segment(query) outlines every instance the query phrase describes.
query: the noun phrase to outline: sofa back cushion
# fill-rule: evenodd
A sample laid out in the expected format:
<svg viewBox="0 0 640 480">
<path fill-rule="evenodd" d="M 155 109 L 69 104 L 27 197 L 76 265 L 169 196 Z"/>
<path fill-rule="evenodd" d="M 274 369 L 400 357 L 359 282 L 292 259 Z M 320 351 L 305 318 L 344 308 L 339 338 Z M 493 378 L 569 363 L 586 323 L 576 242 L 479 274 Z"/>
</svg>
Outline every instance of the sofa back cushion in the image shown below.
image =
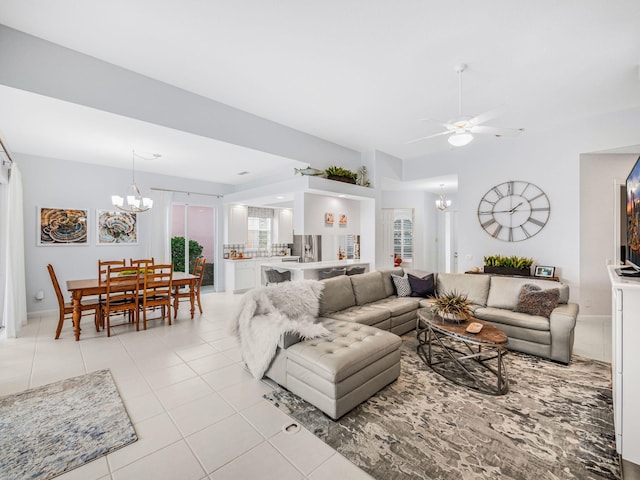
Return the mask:
<svg viewBox="0 0 640 480">
<path fill-rule="evenodd" d="M 491 282 L 487 303 L 488 307 L 500 308 L 510 310 L 515 310 L 518 304 L 518 299 L 523 285 L 528 284 L 532 284 L 538 286 L 544 290 L 554 288 L 559 289 L 559 303 L 564 304 L 568 303 L 569 297 L 569 286 L 559 282 L 547 280 L 541 280 L 528 277 L 509 277 L 495 275 L 497 276 L 490 276 Z"/>
<path fill-rule="evenodd" d="M 346 275 L 342 275 L 321 281 L 325 284 L 320 300 L 319 315 L 321 316 L 352 307 L 356 305 L 356 301 L 351 282 L 351 278 L 361 277 L 361 275 L 351 277 Z"/>
<path fill-rule="evenodd" d="M 456 291 L 467 295 L 469 301 L 477 305 L 486 306 L 491 277 L 487 275 L 461 274 L 453 273 L 439 273 L 437 276 L 437 286 L 436 290 L 438 294 L 446 292 Z"/>
<path fill-rule="evenodd" d="M 382 274 L 383 283 L 385 290 L 386 297 L 396 294 L 396 288 L 394 283 L 391 277 L 391 275 L 402 277 L 404 276 L 404 272 L 402 268 L 394 269 L 380 270 L 381 276 Z"/>
<path fill-rule="evenodd" d="M 351 281 L 356 302 L 357 305 L 362 305 L 386 298 L 386 293 L 381 272 L 375 271 L 359 275 L 348 277 Z"/>
</svg>

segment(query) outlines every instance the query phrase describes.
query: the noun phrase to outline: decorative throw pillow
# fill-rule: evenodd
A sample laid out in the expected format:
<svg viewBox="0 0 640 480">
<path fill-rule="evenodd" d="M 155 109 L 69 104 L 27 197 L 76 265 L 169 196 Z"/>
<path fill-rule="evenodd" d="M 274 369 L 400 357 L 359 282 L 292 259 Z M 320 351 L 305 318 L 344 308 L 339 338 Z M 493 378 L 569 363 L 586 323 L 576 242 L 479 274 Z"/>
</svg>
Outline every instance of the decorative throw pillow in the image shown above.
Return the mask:
<svg viewBox="0 0 640 480">
<path fill-rule="evenodd" d="M 435 290 L 434 277 L 432 273 L 423 277 L 418 277 L 408 273 L 408 279 L 411 289 L 411 296 L 418 297 L 433 297 L 435 294 Z"/>
<path fill-rule="evenodd" d="M 410 296 L 412 292 L 408 277 L 406 275 L 401 277 L 396 275 L 391 274 L 391 277 L 394 283 L 396 290 L 397 296 L 402 297 Z"/>
<path fill-rule="evenodd" d="M 551 313 L 559 304 L 559 288 L 542 289 L 538 286 L 533 284 L 524 284 L 521 289 L 519 294 L 518 303 L 514 311 L 534 315 L 546 317 L 550 317 Z"/>
</svg>

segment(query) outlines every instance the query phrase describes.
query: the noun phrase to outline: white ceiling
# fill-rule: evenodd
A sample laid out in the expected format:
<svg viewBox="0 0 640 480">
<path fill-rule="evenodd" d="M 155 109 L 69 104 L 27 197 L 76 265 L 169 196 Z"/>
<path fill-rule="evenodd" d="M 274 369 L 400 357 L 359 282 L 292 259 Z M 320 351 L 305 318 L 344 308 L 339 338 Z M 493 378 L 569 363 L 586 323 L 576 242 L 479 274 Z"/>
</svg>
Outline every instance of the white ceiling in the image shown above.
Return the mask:
<svg viewBox="0 0 640 480">
<path fill-rule="evenodd" d="M 636 0 L 522 0 L 459 0 L 451 3 L 432 0 L 326 0 L 318 2 L 246 0 L 85 1 L 65 0 L 1 0 L 0 23 L 268 119 L 359 151 L 378 149 L 403 159 L 449 149 L 444 136 L 407 146 L 406 141 L 440 131 L 440 127 L 419 118 L 450 120 L 458 114 L 456 65 L 463 62 L 470 65 L 463 75 L 463 112 L 472 116 L 502 105 L 505 113 L 487 124 L 525 129 L 525 133 L 557 128 L 586 117 L 640 106 L 640 3 Z M 174 171 L 176 158 L 201 166 L 219 148 L 232 158 L 210 181 L 237 184 L 251 179 L 236 176 L 238 171 L 298 167 L 300 163 L 257 152 L 245 153 L 241 147 L 0 86 L 0 130 L 12 151 L 127 167 L 131 159 L 120 154 L 135 145 L 136 150 L 163 153 L 163 158 L 139 169 L 184 176 L 185 165 Z M 480 141 L 501 141 L 492 136 Z"/>
</svg>

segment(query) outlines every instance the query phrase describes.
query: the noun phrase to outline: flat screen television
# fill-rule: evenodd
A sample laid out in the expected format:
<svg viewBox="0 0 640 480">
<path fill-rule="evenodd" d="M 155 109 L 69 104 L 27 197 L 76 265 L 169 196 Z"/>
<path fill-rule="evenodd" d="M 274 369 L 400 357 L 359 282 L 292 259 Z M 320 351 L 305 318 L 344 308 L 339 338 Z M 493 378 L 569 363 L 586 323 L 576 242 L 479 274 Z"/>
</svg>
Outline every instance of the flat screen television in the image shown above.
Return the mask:
<svg viewBox="0 0 640 480">
<path fill-rule="evenodd" d="M 640 276 L 640 156 L 626 179 L 626 248 L 625 263 L 632 268 L 625 269 L 621 269 L 620 274 L 627 276 Z"/>
</svg>

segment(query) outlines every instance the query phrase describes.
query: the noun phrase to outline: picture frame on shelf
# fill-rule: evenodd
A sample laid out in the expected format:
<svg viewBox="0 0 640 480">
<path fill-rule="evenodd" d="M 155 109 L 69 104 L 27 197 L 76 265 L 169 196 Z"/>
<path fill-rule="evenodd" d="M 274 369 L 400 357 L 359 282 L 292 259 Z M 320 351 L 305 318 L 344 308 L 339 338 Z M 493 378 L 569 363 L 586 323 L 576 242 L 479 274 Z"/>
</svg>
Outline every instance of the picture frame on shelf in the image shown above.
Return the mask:
<svg viewBox="0 0 640 480">
<path fill-rule="evenodd" d="M 89 244 L 88 225 L 89 221 L 88 217 L 89 209 L 73 209 L 42 207 L 38 207 L 37 216 L 37 246 L 84 246 Z"/>
<path fill-rule="evenodd" d="M 553 278 L 555 275 L 555 267 L 551 266 L 536 266 L 535 268 L 534 275 L 535 277 L 548 278 Z"/>
</svg>

